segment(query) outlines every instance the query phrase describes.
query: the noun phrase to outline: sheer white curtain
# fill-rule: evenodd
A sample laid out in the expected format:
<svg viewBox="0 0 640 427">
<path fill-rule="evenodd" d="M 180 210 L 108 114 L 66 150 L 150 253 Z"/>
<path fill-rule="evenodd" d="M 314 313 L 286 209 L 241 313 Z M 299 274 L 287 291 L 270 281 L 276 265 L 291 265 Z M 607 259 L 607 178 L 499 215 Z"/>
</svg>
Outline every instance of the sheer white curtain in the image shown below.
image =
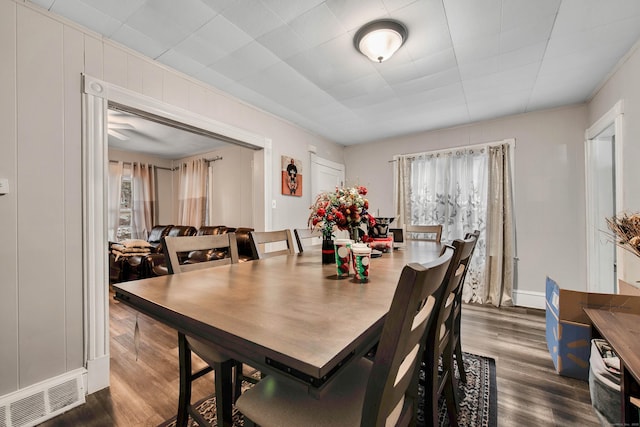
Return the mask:
<svg viewBox="0 0 640 427">
<path fill-rule="evenodd" d="M 132 200 L 131 237 L 134 239 L 146 239 L 154 224 L 155 210 L 155 202 L 156 186 L 154 165 L 135 163 L 132 166 Z"/>
<path fill-rule="evenodd" d="M 480 236 L 467 274 L 463 292 L 464 302 L 491 303 L 495 305 L 510 304 L 512 282 L 506 274 L 498 277 L 494 274 L 488 275 L 489 271 L 502 271 L 503 263 L 489 266 L 487 256 L 487 236 L 493 236 L 493 231 L 487 228 L 503 227 L 501 218 L 497 215 L 491 216 L 494 221 L 487 225 L 488 201 L 493 201 L 497 196 L 492 192 L 511 186 L 510 177 L 503 186 L 493 185 L 489 173 L 493 164 L 490 159 L 494 147 L 478 147 L 435 152 L 396 156 L 395 199 L 396 211 L 400 226 L 407 224 L 425 225 L 432 224 L 443 224 L 443 241 L 451 241 L 475 230 L 480 230 Z M 505 223 L 509 223 L 512 230 L 513 219 L 505 219 Z M 502 288 L 505 294 L 499 298 L 495 297 L 496 292 L 503 295 Z M 495 211 L 496 206 L 492 206 L 491 212 Z M 500 240 L 494 240 L 498 247 Z M 501 287 L 499 292 L 494 289 L 499 286 Z M 504 173 L 511 173 L 508 168 Z"/>
<path fill-rule="evenodd" d="M 108 190 L 107 194 L 108 200 L 108 240 L 115 242 L 117 241 L 117 233 L 120 217 L 120 203 L 122 179 L 124 166 L 122 161 L 116 162 L 109 162 L 108 173 Z"/>
<path fill-rule="evenodd" d="M 207 162 L 203 159 L 197 159 L 180 164 L 179 172 L 179 180 L 178 184 L 179 190 L 178 223 L 182 225 L 190 225 L 198 228 L 206 224 L 207 178 L 208 167 Z"/>
</svg>

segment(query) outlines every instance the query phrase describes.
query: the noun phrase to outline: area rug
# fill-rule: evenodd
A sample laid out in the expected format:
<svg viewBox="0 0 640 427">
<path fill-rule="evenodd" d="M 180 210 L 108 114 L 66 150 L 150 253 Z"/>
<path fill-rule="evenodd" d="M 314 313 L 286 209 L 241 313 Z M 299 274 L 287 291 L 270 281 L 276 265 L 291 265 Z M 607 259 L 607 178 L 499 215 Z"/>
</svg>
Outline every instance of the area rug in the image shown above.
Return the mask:
<svg viewBox="0 0 640 427">
<path fill-rule="evenodd" d="M 462 353 L 467 377 L 467 384 L 460 383 L 460 402 L 459 425 L 473 427 L 497 427 L 497 397 L 495 363 L 494 359 L 467 353 Z M 195 405 L 197 409 L 211 425 L 217 426 L 216 413 L 216 397 L 212 396 L 201 401 Z M 442 400 L 439 404 L 439 418 L 440 426 L 444 427 L 449 425 L 444 403 Z M 233 412 L 233 427 L 245 426 L 242 415 L 234 407 Z M 419 402 L 417 426 L 424 426 L 424 401 Z M 159 425 L 158 427 L 175 427 L 175 416 L 173 418 Z M 189 417 L 188 427 L 193 427 L 199 425 Z M 245 381 L 243 385 L 243 391 L 253 385 Z M 424 395 L 422 385 L 419 394 Z"/>
</svg>

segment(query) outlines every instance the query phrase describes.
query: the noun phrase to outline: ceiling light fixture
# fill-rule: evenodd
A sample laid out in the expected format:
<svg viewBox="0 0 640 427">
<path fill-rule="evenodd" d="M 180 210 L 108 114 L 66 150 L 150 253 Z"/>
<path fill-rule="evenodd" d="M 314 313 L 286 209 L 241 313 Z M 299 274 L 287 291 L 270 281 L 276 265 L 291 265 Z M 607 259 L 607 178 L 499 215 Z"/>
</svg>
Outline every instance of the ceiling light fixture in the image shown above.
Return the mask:
<svg viewBox="0 0 640 427">
<path fill-rule="evenodd" d="M 375 62 L 382 62 L 388 59 L 403 45 L 407 38 L 408 34 L 407 28 L 401 23 L 393 20 L 384 19 L 370 22 L 359 29 L 354 36 L 354 44 L 357 50 Z"/>
</svg>

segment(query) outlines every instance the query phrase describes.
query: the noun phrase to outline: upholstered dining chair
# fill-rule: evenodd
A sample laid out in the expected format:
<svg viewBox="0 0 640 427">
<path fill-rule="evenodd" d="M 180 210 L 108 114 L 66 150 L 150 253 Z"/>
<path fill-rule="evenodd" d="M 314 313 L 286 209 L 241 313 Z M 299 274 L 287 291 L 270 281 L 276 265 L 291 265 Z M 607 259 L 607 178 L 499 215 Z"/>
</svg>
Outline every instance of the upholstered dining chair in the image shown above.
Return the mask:
<svg viewBox="0 0 640 427">
<path fill-rule="evenodd" d="M 443 228 L 441 224 L 436 225 L 406 225 L 405 228 L 406 234 L 407 232 L 406 238 L 412 240 L 433 241 L 439 243 L 441 242 L 442 230 Z M 417 238 L 416 235 L 420 235 Z"/>
<path fill-rule="evenodd" d="M 254 259 L 262 259 L 280 255 L 290 254 L 294 254 L 295 252 L 292 234 L 289 229 L 282 229 L 284 230 L 272 231 L 265 231 L 261 232 L 253 231 L 249 233 Z M 265 244 L 270 244 L 277 245 L 279 249 L 268 251 L 263 249 Z M 286 243 L 286 248 L 281 247 Z"/>
<path fill-rule="evenodd" d="M 476 239 L 473 237 L 465 240 L 457 239 L 452 242 L 454 253 L 445 278 L 444 293 L 436 322 L 425 338 L 427 344 L 422 358 L 425 369 L 425 412 L 429 418 L 427 425 L 438 426 L 438 401 L 440 396 L 444 394 L 450 426 L 457 426 L 458 405 L 457 398 L 457 386 L 454 382 L 453 361 L 453 333 L 454 305 L 457 292 L 462 286 L 461 280 L 465 273 L 474 247 Z M 463 363 L 461 354 L 458 363 Z M 438 363 L 441 358 L 441 371 Z"/>
<path fill-rule="evenodd" d="M 376 355 L 373 361 L 363 357 L 353 361 L 326 387 L 320 398 L 310 395 L 304 386 L 270 375 L 240 396 L 235 406 L 244 416 L 245 426 L 259 425 L 264 427 L 289 425 L 294 426 L 358 426 L 367 427 L 391 425 L 396 426 L 405 426 L 415 422 L 419 362 L 423 347 L 425 331 L 430 328 L 441 302 L 443 279 L 454 251 L 449 246 L 439 258 L 427 264 L 407 264 L 402 271 L 383 328 Z"/>
<path fill-rule="evenodd" d="M 200 426 L 210 425 L 191 404 L 191 388 L 193 381 L 210 372 L 214 371 L 217 418 L 225 426 L 232 426 L 232 404 L 235 397 L 239 396 L 242 376 L 242 364 L 232 359 L 214 345 L 186 336 L 182 332 L 178 332 L 180 379 L 180 391 L 176 426 L 186 426 L 190 414 Z M 238 252 L 234 232 L 228 234 L 173 237 L 168 236 L 164 238 L 164 249 L 170 274 L 179 273 L 193 270 L 218 266 L 238 262 Z M 226 248 L 230 257 L 191 264 L 180 264 L 179 254 L 186 253 L 195 250 L 208 250 L 214 248 L 218 249 Z M 191 351 L 196 354 L 209 365 L 197 372 L 192 372 Z"/>
<path fill-rule="evenodd" d="M 299 253 L 304 253 L 304 246 L 303 241 L 307 241 L 311 240 L 311 243 L 313 243 L 313 239 L 321 238 L 322 234 L 320 231 L 312 229 L 299 229 L 294 229 L 294 234 Z"/>
<path fill-rule="evenodd" d="M 475 238 L 474 245 L 468 260 L 463 275 L 460 280 L 460 285 L 456 293 L 453 311 L 453 324 L 452 345 L 460 380 L 462 383 L 466 383 L 466 373 L 462 357 L 461 340 L 461 325 L 462 303 L 462 298 L 463 288 L 471 260 L 479 239 L 480 231 L 475 229 L 473 233 L 466 233 L 465 240 Z"/>
</svg>

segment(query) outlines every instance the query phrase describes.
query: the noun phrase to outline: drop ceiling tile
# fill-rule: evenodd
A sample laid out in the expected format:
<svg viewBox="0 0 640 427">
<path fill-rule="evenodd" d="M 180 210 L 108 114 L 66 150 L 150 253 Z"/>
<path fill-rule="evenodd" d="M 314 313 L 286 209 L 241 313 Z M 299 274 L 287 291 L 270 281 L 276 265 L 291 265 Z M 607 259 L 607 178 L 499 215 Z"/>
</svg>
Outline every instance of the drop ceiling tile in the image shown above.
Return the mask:
<svg viewBox="0 0 640 427">
<path fill-rule="evenodd" d="M 499 72 L 500 56 L 492 56 L 486 58 L 459 65 L 459 72 L 462 80 L 467 80 L 477 78 Z"/>
<path fill-rule="evenodd" d="M 481 2 L 474 0 L 444 0 L 444 5 L 447 18 L 449 22 L 449 27 L 454 45 L 459 43 L 466 42 L 493 35 L 499 34 L 501 27 L 501 20 L 502 0 L 486 0 Z"/>
<path fill-rule="evenodd" d="M 460 82 L 461 81 L 458 69 L 454 67 L 440 72 L 424 76 L 393 85 L 393 88 L 396 94 L 400 96 L 413 94 L 419 92 L 427 92 L 436 89 L 449 86 Z"/>
<path fill-rule="evenodd" d="M 197 58 L 197 48 L 204 44 L 210 44 L 212 53 L 219 51 L 229 54 L 250 43 L 252 39 L 247 33 L 235 25 L 222 15 L 218 15 L 194 32 L 192 36 L 194 39 L 194 46 L 189 50 L 192 57 Z M 215 61 L 212 57 L 211 62 Z"/>
<path fill-rule="evenodd" d="M 91 7 L 102 12 L 106 15 L 114 18 L 119 21 L 123 22 L 144 4 L 146 0 L 111 0 L 107 1 L 101 0 L 82 0 L 82 2 Z M 60 3 L 60 0 L 59 0 L 55 3 Z"/>
<path fill-rule="evenodd" d="M 192 75 L 196 74 L 201 70 L 205 68 L 205 64 L 199 62 L 175 50 L 171 49 L 158 56 L 156 59 L 160 62 L 186 74 L 187 75 Z"/>
<path fill-rule="evenodd" d="M 528 0 L 509 0 L 502 3 L 502 31 L 504 32 L 530 25 L 531 23 L 542 19 L 547 20 L 550 16 L 554 21 L 557 14 L 562 0 L 538 0 L 534 1 Z"/>
<path fill-rule="evenodd" d="M 58 0 L 53 5 L 50 10 L 73 21 L 93 30 L 101 34 L 110 35 L 114 33 L 122 24 L 122 22 L 87 4 L 80 0 L 66 0 L 62 1 Z"/>
<path fill-rule="evenodd" d="M 341 100 L 341 104 L 349 108 L 355 109 L 375 105 L 387 105 L 390 98 L 391 99 L 395 96 L 394 92 L 389 86 L 382 86 L 373 91 L 365 93 L 361 95 Z"/>
<path fill-rule="evenodd" d="M 221 13 L 229 7 L 236 1 L 234 0 L 201 0 L 201 1 L 215 12 L 217 13 Z"/>
<path fill-rule="evenodd" d="M 295 33 L 289 26 L 281 26 L 261 36 L 257 41 L 276 55 L 283 60 L 285 60 L 299 53 L 308 48 L 308 46 L 297 33 Z"/>
<path fill-rule="evenodd" d="M 222 12 L 225 17 L 247 33 L 253 38 L 257 38 L 270 31 L 285 24 L 283 20 L 262 3 L 254 0 L 238 0 Z"/>
<path fill-rule="evenodd" d="M 508 52 L 528 46 L 536 44 L 547 43 L 551 35 L 555 18 L 554 14 L 537 18 L 533 18 L 525 24 L 523 24 L 516 28 L 508 30 L 503 30 L 500 36 L 500 52 Z"/>
<path fill-rule="evenodd" d="M 416 3 L 421 3 L 414 0 L 382 0 L 383 3 L 385 7 L 389 13 L 392 13 L 398 10 L 406 7 L 411 4 Z"/>
<path fill-rule="evenodd" d="M 111 37 L 111 39 L 141 53 L 142 54 L 154 59 L 168 49 L 165 46 L 146 34 L 144 34 L 136 29 L 132 28 L 127 25 L 122 25 Z"/>
<path fill-rule="evenodd" d="M 429 56 L 424 56 L 413 62 L 401 64 L 397 66 L 394 61 L 387 61 L 388 67 L 377 70 L 389 84 L 401 83 L 427 76 L 436 74 L 453 68 L 457 68 L 457 64 L 453 49 L 449 49 Z"/>
<path fill-rule="evenodd" d="M 341 0 L 326 0 L 326 4 L 333 14 L 340 22 L 343 28 L 349 31 L 356 31 L 365 24 L 373 20 L 388 17 L 388 13 L 381 0 L 351 0 L 347 1 Z"/>
<path fill-rule="evenodd" d="M 554 28 L 554 35 L 558 36 L 589 31 L 601 25 L 614 23 L 617 21 L 640 16 L 640 2 L 633 0 L 623 0 L 612 2 L 608 1 L 606 2 L 595 0 L 564 0 L 560 7 Z"/>
<path fill-rule="evenodd" d="M 288 23 L 300 15 L 306 12 L 324 2 L 326 0 L 298 0 L 294 1 L 288 0 L 260 0 L 263 4 L 281 18 L 284 22 Z"/>
<path fill-rule="evenodd" d="M 208 67 L 205 67 L 196 73 L 194 77 L 208 84 L 217 89 L 225 91 L 230 87 L 236 84 L 234 80 Z"/>
<path fill-rule="evenodd" d="M 361 76 L 375 72 L 375 65 L 385 65 L 383 64 L 375 64 L 355 51 L 350 42 L 350 38 L 348 34 L 343 35 L 315 48 L 305 51 L 286 60 L 288 64 L 321 88 L 326 89 L 355 79 Z"/>
<path fill-rule="evenodd" d="M 342 35 L 346 32 L 340 23 L 327 6 L 323 3 L 299 16 L 289 23 L 290 27 L 298 34 L 302 37 L 309 46 L 316 46 Z"/>
<path fill-rule="evenodd" d="M 389 89 L 387 82 L 378 73 L 372 73 L 361 78 L 340 84 L 327 89 L 327 93 L 335 99 L 340 101 L 351 98 L 358 97 L 377 92 L 379 89 L 384 88 Z"/>
<path fill-rule="evenodd" d="M 126 23 L 130 27 L 155 40 L 160 44 L 168 48 L 173 46 L 187 37 L 209 20 L 215 16 L 215 12 L 196 0 L 189 0 L 187 4 L 166 0 L 156 0 L 146 3 L 130 16 Z"/>
<path fill-rule="evenodd" d="M 233 58 L 243 64 L 248 70 L 253 72 L 264 69 L 280 61 L 278 57 L 276 56 L 269 50 L 257 42 L 253 41 L 228 55 L 229 57 Z"/>
<path fill-rule="evenodd" d="M 547 45 L 545 41 L 537 44 L 506 52 L 499 55 L 499 70 L 504 70 L 518 67 L 524 65 L 535 63 L 540 64 L 543 60 Z"/>
<path fill-rule="evenodd" d="M 405 45 L 400 49 L 409 51 L 414 59 L 418 60 L 427 55 L 432 55 L 444 50 L 450 49 L 452 45 L 449 29 L 444 9 L 441 2 L 427 1 L 417 1 L 407 6 L 394 12 L 392 17 L 404 23 L 408 30 L 409 35 Z"/>
<path fill-rule="evenodd" d="M 478 37 L 477 39 L 463 42 L 456 43 L 453 45 L 456 57 L 459 64 L 465 64 L 485 60 L 486 58 L 495 56 L 500 53 L 500 36 L 498 32 L 487 36 Z"/>
</svg>

